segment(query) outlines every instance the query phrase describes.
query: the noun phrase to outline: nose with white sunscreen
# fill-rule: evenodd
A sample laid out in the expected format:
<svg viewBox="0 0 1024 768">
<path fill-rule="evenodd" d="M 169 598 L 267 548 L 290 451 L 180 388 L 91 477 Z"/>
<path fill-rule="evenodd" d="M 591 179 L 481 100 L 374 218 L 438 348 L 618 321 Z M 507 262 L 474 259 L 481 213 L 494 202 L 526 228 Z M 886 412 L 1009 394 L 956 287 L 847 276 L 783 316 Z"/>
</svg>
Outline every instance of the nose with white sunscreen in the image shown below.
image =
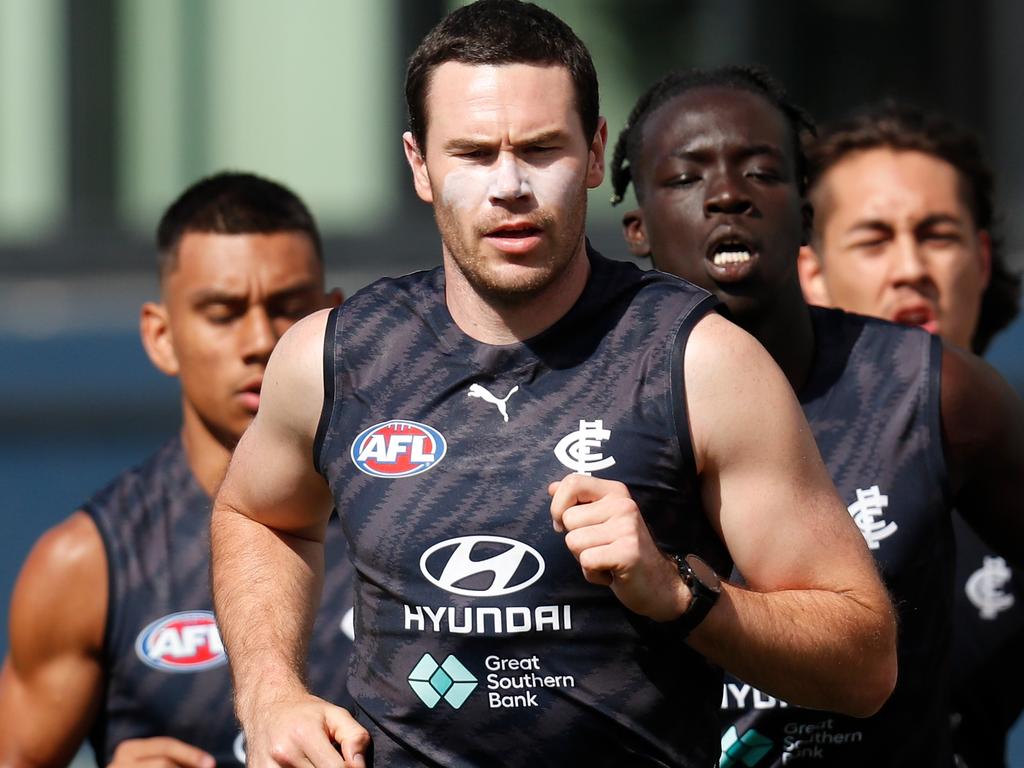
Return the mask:
<svg viewBox="0 0 1024 768">
<path fill-rule="evenodd" d="M 513 199 L 527 196 L 532 193 L 530 181 L 530 175 L 517 158 L 513 152 L 503 151 L 498 153 L 498 157 L 492 172 L 490 188 L 487 194 L 493 199 Z"/>
</svg>

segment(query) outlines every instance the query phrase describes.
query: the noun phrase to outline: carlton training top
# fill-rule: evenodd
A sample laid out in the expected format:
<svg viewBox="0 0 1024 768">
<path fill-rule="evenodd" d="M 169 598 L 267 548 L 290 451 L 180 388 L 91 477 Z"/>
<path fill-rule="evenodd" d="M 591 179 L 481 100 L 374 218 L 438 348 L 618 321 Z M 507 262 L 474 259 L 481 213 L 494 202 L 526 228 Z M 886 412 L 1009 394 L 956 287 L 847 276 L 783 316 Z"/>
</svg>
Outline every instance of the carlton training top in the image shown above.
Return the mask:
<svg viewBox="0 0 1024 768">
<path fill-rule="evenodd" d="M 970 768 L 1006 765 L 1006 735 L 1019 717 L 1024 706 L 1024 655 L 1021 650 L 1024 639 L 1024 574 L 988 547 L 957 513 L 953 518 L 957 550 L 952 651 L 952 693 L 954 750 Z"/>
<path fill-rule="evenodd" d="M 329 319 L 325 344 L 325 405 L 318 435 L 317 463 L 331 485 L 356 567 L 357 636 L 349 686 L 374 741 L 374 764 L 382 766 L 714 766 L 718 754 L 716 713 L 722 675 L 667 628 L 629 612 L 608 588 L 589 583 L 552 524 L 548 485 L 574 471 L 625 482 L 664 552 L 702 554 L 719 572 L 729 572 L 731 561 L 701 510 L 685 406 L 682 356 L 688 334 L 715 300 L 685 281 L 590 253 L 591 277 L 576 305 L 550 328 L 527 342 L 497 346 L 480 343 L 463 334 L 447 312 L 443 269 L 377 282 L 343 304 Z"/>
<path fill-rule="evenodd" d="M 230 674 L 212 610 L 209 577 L 209 525 L 212 502 L 198 484 L 187 463 L 180 438 L 169 439 L 146 463 L 123 473 L 82 507 L 95 523 L 103 539 L 108 564 L 109 592 L 104 660 L 106 686 L 100 712 L 89 737 L 99 764 L 109 764 L 119 743 L 128 739 L 169 735 L 209 752 L 221 766 L 244 763 L 244 742 L 233 712 Z M 309 680 L 314 693 L 346 705 L 345 682 L 352 635 L 351 596 L 352 572 L 336 515 L 328 527 L 323 609 L 319 614 L 309 649 Z"/>
<path fill-rule="evenodd" d="M 769 766 L 812 766 L 816 768 L 864 768 L 868 766 L 949 767 L 952 763 L 948 718 L 949 654 L 954 550 L 940 420 L 941 341 L 923 331 L 839 311 L 811 307 L 815 334 L 815 363 L 799 398 L 833 482 L 876 560 L 898 614 L 898 680 L 893 695 L 874 717 L 859 719 L 791 706 L 728 675 L 722 691 L 723 725 L 721 768 L 765 768 Z"/>
</svg>

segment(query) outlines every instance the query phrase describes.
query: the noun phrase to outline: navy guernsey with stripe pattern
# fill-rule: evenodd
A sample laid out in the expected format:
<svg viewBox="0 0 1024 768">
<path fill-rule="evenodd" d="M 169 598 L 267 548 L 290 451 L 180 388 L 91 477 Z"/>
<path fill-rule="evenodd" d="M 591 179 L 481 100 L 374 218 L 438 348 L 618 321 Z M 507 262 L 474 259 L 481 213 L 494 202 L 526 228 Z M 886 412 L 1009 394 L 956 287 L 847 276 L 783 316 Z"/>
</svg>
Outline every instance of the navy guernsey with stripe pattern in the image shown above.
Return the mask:
<svg viewBox="0 0 1024 768">
<path fill-rule="evenodd" d="M 373 738 L 376 766 L 714 766 L 717 755 L 717 708 L 722 674 L 667 629 L 628 611 L 608 588 L 588 583 L 551 521 L 547 485 L 576 469 L 626 483 L 663 551 L 700 553 L 721 572 L 731 568 L 729 556 L 701 510 L 683 391 L 682 352 L 692 327 L 715 303 L 707 293 L 679 279 L 590 253 L 591 274 L 579 301 L 549 329 L 526 342 L 496 346 L 476 342 L 457 328 L 446 307 L 443 269 L 377 282 L 348 300 L 329 317 L 325 341 L 325 405 L 317 439 L 317 463 L 332 488 L 356 568 L 357 636 L 348 687 Z"/>
<path fill-rule="evenodd" d="M 830 475 L 875 558 L 898 615 L 898 679 L 894 693 L 877 714 L 864 720 L 791 706 L 728 676 L 722 692 L 723 721 L 721 768 L 766 768 L 770 766 L 812 766 L 816 768 L 863 768 L 867 766 L 923 766 L 948 768 L 952 763 L 948 718 L 949 655 L 953 591 L 954 547 L 940 417 L 941 341 L 921 330 L 829 309 L 811 307 L 815 336 L 813 371 L 798 396 Z"/>
<path fill-rule="evenodd" d="M 233 711 L 230 674 L 213 618 L 209 579 L 209 524 L 212 501 L 199 486 L 187 462 L 181 441 L 177 436 L 167 442 L 142 465 L 124 472 L 83 506 L 101 533 L 108 565 L 109 595 L 103 661 L 106 690 L 89 739 L 100 764 L 110 764 L 117 745 L 127 739 L 169 735 L 209 752 L 221 766 L 243 763 L 244 745 Z M 352 568 L 348 563 L 341 527 L 335 515 L 328 527 L 323 609 L 318 616 L 309 649 L 308 678 L 314 693 L 345 704 L 345 680 L 351 641 L 340 627 L 351 607 Z"/>
</svg>

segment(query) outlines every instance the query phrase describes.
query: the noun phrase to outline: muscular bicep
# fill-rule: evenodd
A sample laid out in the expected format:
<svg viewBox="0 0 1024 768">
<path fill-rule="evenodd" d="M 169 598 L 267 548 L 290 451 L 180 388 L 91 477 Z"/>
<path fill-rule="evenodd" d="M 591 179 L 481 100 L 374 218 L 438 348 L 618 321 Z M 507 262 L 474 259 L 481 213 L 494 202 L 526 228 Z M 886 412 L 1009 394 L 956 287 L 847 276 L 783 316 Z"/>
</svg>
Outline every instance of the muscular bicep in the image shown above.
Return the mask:
<svg viewBox="0 0 1024 768">
<path fill-rule="evenodd" d="M 217 507 L 239 512 L 271 528 L 305 538 L 321 539 L 331 507 L 330 493 L 323 478 L 312 465 L 313 443 L 324 397 L 323 348 L 325 327 L 328 311 L 324 310 L 302 320 L 286 333 L 275 349 L 266 371 L 257 416 L 238 444 L 228 471 L 217 497 Z"/>
<path fill-rule="evenodd" d="M 1024 565 L 1024 403 L 991 366 L 970 353 L 948 345 L 943 350 L 941 401 L 944 444 L 952 489 L 957 508 L 968 522 L 993 548 L 1019 565 Z"/>
<path fill-rule="evenodd" d="M 758 591 L 819 588 L 841 591 L 867 586 L 877 588 L 873 564 L 858 530 L 837 495 L 794 394 L 784 376 L 761 345 L 742 330 L 716 315 L 707 317 L 693 330 L 684 359 L 687 403 L 706 513 L 718 530 L 749 587 Z"/>
<path fill-rule="evenodd" d="M 81 511 L 47 533 L 36 544 L 21 571 L 12 596 L 9 623 L 9 654 L 0 673 L 0 764 L 16 766 L 63 765 L 71 761 L 96 715 L 103 691 L 102 651 L 107 609 L 107 564 L 102 540 L 91 519 Z"/>
</svg>

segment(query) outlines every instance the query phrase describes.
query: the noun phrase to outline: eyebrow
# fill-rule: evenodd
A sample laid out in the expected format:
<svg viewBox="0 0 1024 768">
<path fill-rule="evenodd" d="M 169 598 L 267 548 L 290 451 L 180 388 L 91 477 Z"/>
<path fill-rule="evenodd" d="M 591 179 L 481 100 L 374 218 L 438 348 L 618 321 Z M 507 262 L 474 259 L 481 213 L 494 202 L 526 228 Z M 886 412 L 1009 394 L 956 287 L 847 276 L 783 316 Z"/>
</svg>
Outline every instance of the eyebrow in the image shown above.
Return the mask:
<svg viewBox="0 0 1024 768">
<path fill-rule="evenodd" d="M 951 224 L 962 228 L 966 224 L 962 219 L 952 214 L 946 213 L 936 213 L 928 216 L 921 220 L 914 228 L 917 229 L 944 224 Z"/>
<path fill-rule="evenodd" d="M 766 155 L 779 160 L 785 159 L 781 149 L 771 144 L 755 144 L 743 146 L 735 150 L 730 151 L 731 154 L 743 160 L 762 155 Z M 701 160 L 711 152 L 713 148 L 699 146 L 693 147 L 684 147 L 673 150 L 671 156 L 685 160 L 697 161 Z"/>
<path fill-rule="evenodd" d="M 490 138 L 482 137 L 478 138 L 463 137 L 450 139 L 443 146 L 443 151 L 460 151 L 473 150 L 492 147 L 499 143 Z M 553 129 L 530 135 L 513 143 L 515 147 L 541 144 L 564 139 L 566 135 L 564 131 L 557 129 Z"/>
<path fill-rule="evenodd" d="M 873 232 L 882 231 L 891 232 L 896 228 L 890 223 L 880 219 L 866 219 L 855 222 L 846 232 L 852 234 L 859 232 Z M 946 213 L 936 213 L 926 217 L 914 225 L 914 230 L 944 224 L 948 224 L 960 227 L 964 227 L 964 222 L 954 215 Z"/>
<path fill-rule="evenodd" d="M 191 299 L 192 306 L 200 308 L 217 304 L 223 304 L 227 305 L 244 303 L 248 301 L 248 294 L 237 294 L 219 289 L 201 289 L 194 294 Z M 304 281 L 268 294 L 266 298 L 266 302 L 278 301 L 317 290 L 317 284 L 313 281 Z"/>
<path fill-rule="evenodd" d="M 894 227 L 887 222 L 879 219 L 867 219 L 855 222 L 852 226 L 847 229 L 847 234 L 854 234 L 860 232 L 871 232 L 884 231 L 888 232 L 893 231 Z"/>
</svg>

